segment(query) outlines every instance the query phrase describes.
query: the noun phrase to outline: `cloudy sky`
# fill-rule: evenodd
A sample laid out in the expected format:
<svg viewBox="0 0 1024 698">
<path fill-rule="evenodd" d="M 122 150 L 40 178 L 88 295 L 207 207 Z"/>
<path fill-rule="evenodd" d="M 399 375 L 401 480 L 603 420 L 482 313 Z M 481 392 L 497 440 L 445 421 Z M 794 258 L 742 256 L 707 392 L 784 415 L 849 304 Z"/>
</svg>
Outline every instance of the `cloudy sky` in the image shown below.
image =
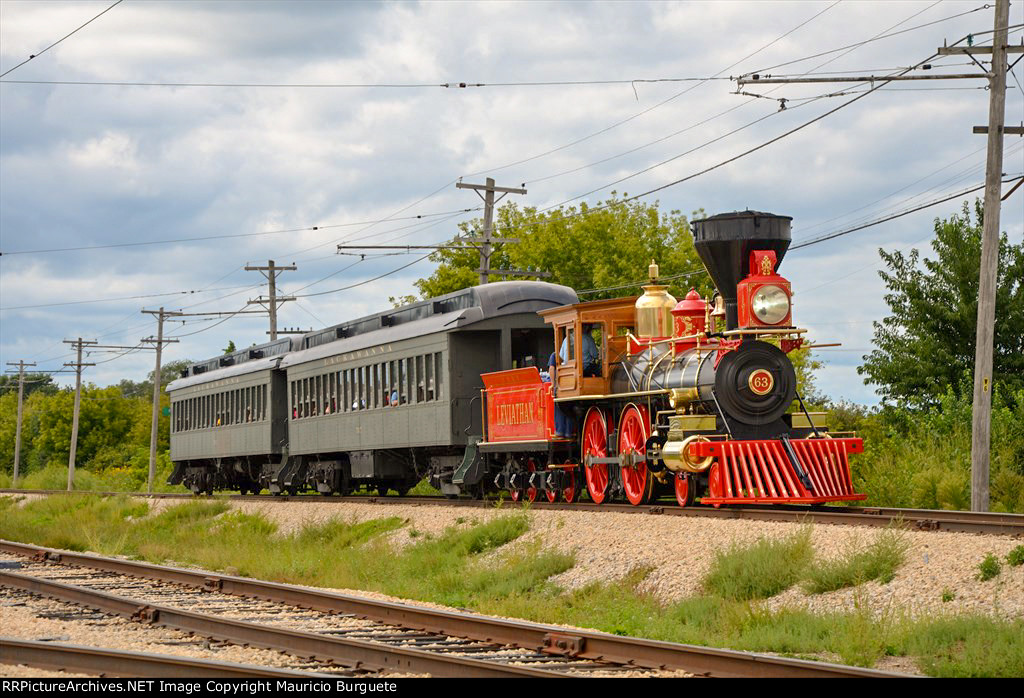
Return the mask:
<svg viewBox="0 0 1024 698">
<path fill-rule="evenodd" d="M 173 2 L 126 0 L 52 48 L 42 51 L 114 3 L 1 0 L 0 13 L 0 99 L 0 362 L 30 361 L 54 370 L 74 357 L 62 339 L 82 338 L 128 346 L 155 332 L 155 321 L 141 310 L 237 311 L 267 288 L 248 264 L 296 264 L 279 278 L 281 290 L 300 298 L 280 308 L 279 327 L 318 328 L 388 307 L 387 296 L 413 293 L 413 282 L 433 270 L 426 260 L 362 285 L 414 261 L 418 255 L 357 259 L 334 254 L 338 242 L 431 244 L 451 237 L 458 222 L 479 216 L 477 196 L 453 185 L 460 178 L 528 188 L 518 203 L 544 208 L 567 200 L 597 202 L 614 190 L 638 195 L 721 163 L 840 106 L 865 90 L 864 84 L 761 85 L 742 88 L 769 98 L 739 95 L 729 75 L 885 75 L 930 59 L 931 74 L 981 72 L 963 56 L 933 58 L 936 48 L 972 34 L 975 45 L 990 42 L 994 14 L 981 1 L 704 2 Z M 890 215 L 982 184 L 986 141 L 970 128 L 987 123 L 988 99 L 984 79 L 898 82 L 746 157 L 646 197 L 668 210 L 720 212 L 749 208 L 793 216 L 796 242 Z M 871 322 L 885 313 L 877 249 L 927 248 L 934 219 L 959 211 L 965 197 L 791 253 L 782 269 L 796 288 L 796 318 L 821 342 L 843 342 L 840 349 L 824 350 L 820 387 L 830 394 L 868 403 L 877 399 L 854 370 L 871 344 Z M 195 318 L 167 325 L 181 341 L 168 347 L 166 360 L 210 358 L 232 340 L 240 346 L 266 340 L 267 318 L 241 315 L 226 320 Z M 84 376 L 99 385 L 146 377 L 153 353 L 96 353 Z M 1018 191 L 1004 206 L 1002 227 L 1016 243 L 1024 236 L 1024 194 Z M 1023 64 L 1008 78 L 1007 121 L 1024 119 Z M 1004 173 L 1024 172 L 1024 140 L 1008 137 Z M 1011 25 L 1024 23 L 1024 2 L 1011 7 Z M 462 82 L 485 87 L 439 87 Z"/>
</svg>

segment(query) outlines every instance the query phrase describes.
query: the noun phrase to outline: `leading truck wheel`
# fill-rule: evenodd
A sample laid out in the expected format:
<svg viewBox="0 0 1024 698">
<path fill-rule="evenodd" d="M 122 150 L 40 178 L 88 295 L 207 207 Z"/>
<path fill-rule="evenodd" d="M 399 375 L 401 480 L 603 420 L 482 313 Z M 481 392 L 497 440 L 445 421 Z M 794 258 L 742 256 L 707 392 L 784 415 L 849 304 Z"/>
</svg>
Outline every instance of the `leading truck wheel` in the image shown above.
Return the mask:
<svg viewBox="0 0 1024 698">
<path fill-rule="evenodd" d="M 537 496 L 537 488 L 533 486 L 525 486 L 518 488 L 509 487 L 509 490 L 511 499 L 516 502 L 524 499 L 530 502 L 535 501 Z M 530 475 L 528 474 L 536 472 L 536 464 L 533 458 L 527 460 L 525 472 L 519 472 L 517 479 L 520 483 L 528 482 Z"/>
<path fill-rule="evenodd" d="M 655 480 L 647 466 L 646 453 L 646 444 L 649 434 L 647 413 L 645 408 L 630 404 L 623 412 L 620 418 L 619 435 L 619 456 L 625 459 L 621 471 L 624 489 L 629 502 L 636 506 L 649 502 L 653 495 Z M 627 454 L 633 462 L 629 465 L 624 464 Z"/>
<path fill-rule="evenodd" d="M 691 506 L 694 501 L 694 484 L 693 479 L 688 473 L 682 472 L 676 472 L 674 480 L 674 489 L 677 502 L 680 507 L 684 507 Z"/>
<path fill-rule="evenodd" d="M 582 435 L 582 446 L 583 460 L 586 465 L 587 457 L 603 458 L 607 456 L 607 425 L 605 417 L 600 408 L 592 407 L 587 413 L 584 423 Z M 583 466 L 588 494 L 595 504 L 601 504 L 605 499 L 609 479 L 607 463 Z"/>
<path fill-rule="evenodd" d="M 568 477 L 568 483 L 562 490 L 562 497 L 566 503 L 572 503 L 576 498 L 578 494 L 575 471 L 575 469 L 568 469 L 566 473 Z"/>
</svg>

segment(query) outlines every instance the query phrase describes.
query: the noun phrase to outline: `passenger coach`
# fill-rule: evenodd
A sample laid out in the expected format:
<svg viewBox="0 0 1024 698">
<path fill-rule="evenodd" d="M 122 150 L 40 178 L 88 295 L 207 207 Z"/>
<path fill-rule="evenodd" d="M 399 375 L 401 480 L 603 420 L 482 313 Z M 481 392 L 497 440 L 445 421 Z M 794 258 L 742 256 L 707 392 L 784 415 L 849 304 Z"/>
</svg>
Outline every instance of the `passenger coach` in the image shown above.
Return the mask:
<svg viewBox="0 0 1024 698">
<path fill-rule="evenodd" d="M 171 482 L 181 482 L 198 493 L 215 488 L 295 492 L 308 486 L 322 493 L 346 493 L 359 486 L 402 494 L 427 475 L 449 495 L 483 489 L 480 476 L 463 478 L 461 488 L 451 484 L 453 473 L 462 465 L 470 435 L 481 435 L 481 373 L 545 363 L 554 346 L 551 334 L 538 312 L 578 301 L 573 289 L 548 283 L 512 281 L 487 284 L 344 323 L 304 335 L 191 366 L 184 377 L 169 386 L 175 425 L 191 425 L 172 432 L 172 457 L 176 466 Z M 198 403 L 204 416 L 198 429 L 189 417 Z"/>
</svg>

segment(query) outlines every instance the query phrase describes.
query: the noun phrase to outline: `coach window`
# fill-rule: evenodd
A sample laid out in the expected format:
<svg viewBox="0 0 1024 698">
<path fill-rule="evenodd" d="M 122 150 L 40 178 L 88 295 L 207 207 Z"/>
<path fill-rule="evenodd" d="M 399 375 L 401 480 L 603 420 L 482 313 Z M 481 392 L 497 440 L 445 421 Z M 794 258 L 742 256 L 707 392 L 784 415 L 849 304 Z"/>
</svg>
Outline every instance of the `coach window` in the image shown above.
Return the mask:
<svg viewBox="0 0 1024 698">
<path fill-rule="evenodd" d="M 425 400 L 429 402 L 434 400 L 433 366 L 432 355 L 428 355 L 424 357 L 425 363 L 424 381 L 426 393 Z"/>
<path fill-rule="evenodd" d="M 441 352 L 435 353 L 435 380 L 436 384 L 435 391 L 435 396 L 437 400 L 443 400 L 443 376 L 444 374 L 442 360 L 443 356 Z"/>
<path fill-rule="evenodd" d="M 344 413 L 351 409 L 351 391 L 349 374 L 349 370 L 345 369 L 340 372 L 341 380 L 341 409 Z"/>
<path fill-rule="evenodd" d="M 339 372 L 340 385 L 339 394 L 339 398 L 340 402 L 339 407 L 341 411 L 347 411 L 350 409 L 351 395 L 351 390 L 349 382 L 349 372 L 347 369 Z"/>
</svg>

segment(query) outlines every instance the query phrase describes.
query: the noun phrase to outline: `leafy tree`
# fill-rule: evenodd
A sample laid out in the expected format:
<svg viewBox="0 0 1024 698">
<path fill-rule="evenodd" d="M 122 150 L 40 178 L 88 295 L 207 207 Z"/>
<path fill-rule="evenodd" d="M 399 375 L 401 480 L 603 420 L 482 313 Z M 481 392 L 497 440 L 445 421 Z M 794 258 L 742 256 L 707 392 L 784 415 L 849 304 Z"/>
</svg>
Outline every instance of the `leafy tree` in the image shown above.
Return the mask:
<svg viewBox="0 0 1024 698">
<path fill-rule="evenodd" d="M 222 351 L 226 355 L 231 354 L 235 352 L 236 348 L 235 344 L 233 340 L 229 340 L 229 345 Z"/>
<path fill-rule="evenodd" d="M 583 294 L 586 300 L 615 297 L 640 292 L 636 282 L 644 280 L 651 259 L 658 261 L 662 278 L 692 272 L 688 277 L 672 281 L 670 292 L 680 298 L 694 285 L 706 296 L 713 288 L 695 252 L 687 219 L 679 211 L 659 212 L 657 203 L 625 202 L 613 196 L 598 211 L 586 204 L 541 211 L 533 207 L 519 208 L 513 201 L 497 210 L 496 236 L 518 238 L 520 243 L 495 245 L 491 260 L 491 268 L 542 270 L 553 274 L 547 281 L 585 290 L 627 286 Z M 440 250 L 430 257 L 440 265 L 431 276 L 415 283 L 423 298 L 434 297 L 475 285 L 478 281 L 479 254 L 476 249 Z M 461 225 L 463 236 L 470 236 L 480 222 Z M 509 276 L 504 279 L 533 278 Z"/>
<path fill-rule="evenodd" d="M 54 383 L 52 375 L 45 373 L 24 373 L 24 397 L 27 397 L 34 392 L 41 391 L 47 394 L 53 394 L 59 390 L 58 386 Z M 5 375 L 0 375 L 0 396 L 12 391 L 16 395 L 18 391 L 19 381 L 17 374 L 9 374 Z"/>
<path fill-rule="evenodd" d="M 922 259 L 916 249 L 907 254 L 879 250 L 888 270 L 879 272 L 889 290 L 885 298 L 892 314 L 875 324 L 874 344 L 879 347 L 866 356 L 858 371 L 868 384 L 875 384 L 882 399 L 917 407 L 937 405 L 949 386 L 960 395 L 971 392 L 974 365 L 983 207 L 976 199 L 973 224 L 968 203 L 964 203 L 962 214 L 935 221 L 934 259 Z M 1000 238 L 997 288 L 993 380 L 997 388 L 1012 396 L 1024 388 L 1024 244 L 1013 246 L 1004 233 Z"/>
</svg>

